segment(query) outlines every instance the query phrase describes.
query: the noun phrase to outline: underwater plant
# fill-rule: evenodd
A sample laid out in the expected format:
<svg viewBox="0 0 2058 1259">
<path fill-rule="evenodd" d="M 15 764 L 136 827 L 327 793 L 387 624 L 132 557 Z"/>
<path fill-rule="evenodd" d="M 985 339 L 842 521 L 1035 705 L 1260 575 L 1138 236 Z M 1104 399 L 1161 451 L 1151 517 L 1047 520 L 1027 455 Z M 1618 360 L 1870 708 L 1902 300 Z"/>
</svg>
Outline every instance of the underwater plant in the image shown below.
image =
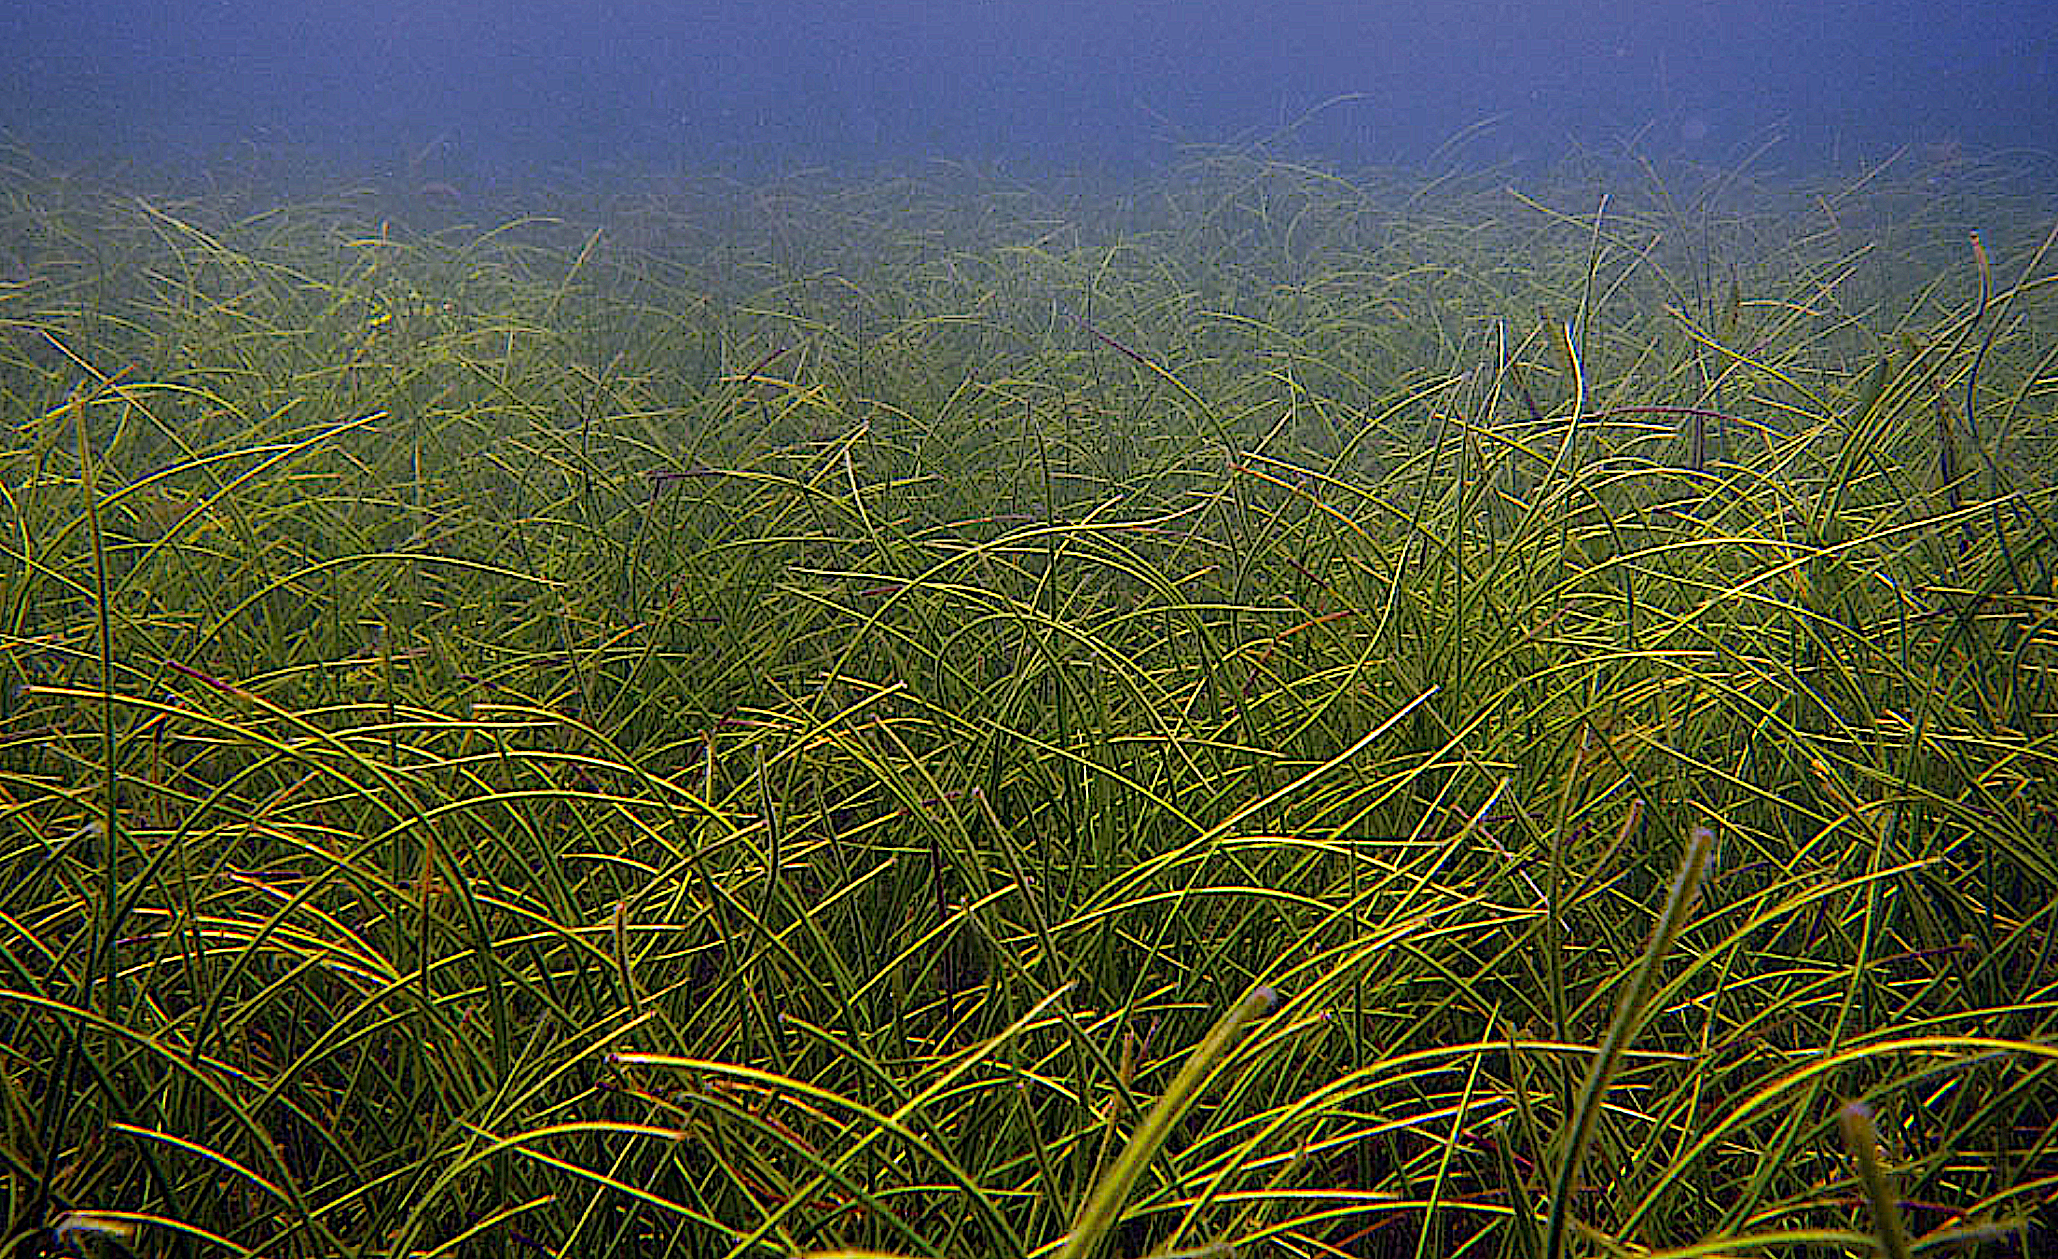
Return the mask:
<svg viewBox="0 0 2058 1259">
<path fill-rule="evenodd" d="M 0 285 L 0 1195 L 11 1253 L 334 1255 L 1478 1256 L 2045 1253 L 2058 1171 L 2058 800 L 2054 785 L 2054 275 L 2043 209 L 1994 180 L 1934 189 L 1911 166 L 1784 183 L 1748 170 L 1571 165 L 1511 189 L 1508 172 L 1336 172 L 1262 151 L 1218 149 L 1134 186 L 1037 187 L 979 170 L 529 193 L 531 214 L 475 225 L 401 223 L 361 189 L 253 211 L 264 189 L 138 190 L 9 171 L 0 240 L 36 242 L 32 281 Z"/>
</svg>

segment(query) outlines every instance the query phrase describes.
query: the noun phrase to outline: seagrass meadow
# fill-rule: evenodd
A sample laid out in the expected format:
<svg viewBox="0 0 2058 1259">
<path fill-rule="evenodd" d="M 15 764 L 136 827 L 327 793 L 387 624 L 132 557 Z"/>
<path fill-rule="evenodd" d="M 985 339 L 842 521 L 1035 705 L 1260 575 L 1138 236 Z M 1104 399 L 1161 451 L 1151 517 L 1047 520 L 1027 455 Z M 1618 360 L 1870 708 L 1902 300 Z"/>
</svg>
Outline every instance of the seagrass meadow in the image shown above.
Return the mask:
<svg viewBox="0 0 2058 1259">
<path fill-rule="evenodd" d="M 2047 186 L 1957 158 L 1812 178 L 1585 157 L 1544 172 L 1337 173 L 1256 150 L 1209 150 L 1150 178 L 1029 182 L 986 169 L 542 189 L 502 201 L 336 182 L 300 196 L 233 169 L 172 192 L 55 171 L 10 153 L 0 186 L 0 1162 L 7 1253 L 178 1256 L 1201 1256 L 1602 1257 L 2048 1255 L 2058 1249 L 2058 499 L 2058 271 Z"/>
</svg>

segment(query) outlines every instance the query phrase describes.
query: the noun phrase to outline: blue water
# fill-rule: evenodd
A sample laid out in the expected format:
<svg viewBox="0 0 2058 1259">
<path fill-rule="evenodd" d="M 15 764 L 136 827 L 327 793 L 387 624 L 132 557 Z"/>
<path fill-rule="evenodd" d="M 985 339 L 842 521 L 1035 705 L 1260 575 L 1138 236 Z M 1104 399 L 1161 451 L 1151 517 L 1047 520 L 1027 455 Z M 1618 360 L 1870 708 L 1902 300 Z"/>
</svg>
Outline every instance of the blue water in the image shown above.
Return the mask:
<svg viewBox="0 0 2058 1259">
<path fill-rule="evenodd" d="M 1866 164 L 1899 150 L 2041 163 L 2058 145 L 2058 9 L 2024 0 L 1965 8 L 1904 0 L 1834 3 L 1433 0 L 1428 4 L 1270 1 L 872 0 L 658 3 L 654 0 L 371 0 L 345 5 L 322 0 L 81 0 L 0 6 L 0 128 L 43 158 L 177 168 L 245 149 L 281 149 L 461 183 L 642 168 L 777 172 L 813 165 L 879 168 L 948 159 L 1067 170 L 1163 165 L 1189 144 L 1268 140 L 1341 163 L 1550 161 L 1581 151 L 1733 163 L 1767 145 L 1772 162 Z"/>
</svg>

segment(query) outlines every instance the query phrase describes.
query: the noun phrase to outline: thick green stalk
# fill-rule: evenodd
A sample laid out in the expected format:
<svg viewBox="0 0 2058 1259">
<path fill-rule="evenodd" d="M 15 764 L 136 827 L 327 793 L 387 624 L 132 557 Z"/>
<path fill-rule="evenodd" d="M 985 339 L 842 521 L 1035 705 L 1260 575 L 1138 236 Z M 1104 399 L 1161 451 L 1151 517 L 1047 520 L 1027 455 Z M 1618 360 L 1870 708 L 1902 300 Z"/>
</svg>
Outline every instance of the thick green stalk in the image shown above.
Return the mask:
<svg viewBox="0 0 2058 1259">
<path fill-rule="evenodd" d="M 1714 841 L 1713 832 L 1698 826 L 1692 833 L 1650 942 L 1620 1001 L 1613 1020 L 1594 1059 L 1573 1110 L 1569 1132 L 1553 1186 L 1544 1238 L 1544 1259 L 1562 1259 L 1570 1216 L 1570 1203 L 1577 1186 L 1582 1161 L 1596 1129 L 1609 1083 L 1626 1049 L 1642 1025 L 1646 1004 L 1657 985 L 1661 964 L 1684 925 L 1705 872 Z"/>
<path fill-rule="evenodd" d="M 1189 1109 L 1201 1085 L 1236 1042 L 1245 1026 L 1273 1009 L 1278 999 L 1271 987 L 1254 987 L 1215 1024 L 1135 1131 L 1114 1166 L 1098 1182 L 1055 1259 L 1090 1259 L 1121 1213 L 1142 1174 L 1172 1128 Z"/>
</svg>

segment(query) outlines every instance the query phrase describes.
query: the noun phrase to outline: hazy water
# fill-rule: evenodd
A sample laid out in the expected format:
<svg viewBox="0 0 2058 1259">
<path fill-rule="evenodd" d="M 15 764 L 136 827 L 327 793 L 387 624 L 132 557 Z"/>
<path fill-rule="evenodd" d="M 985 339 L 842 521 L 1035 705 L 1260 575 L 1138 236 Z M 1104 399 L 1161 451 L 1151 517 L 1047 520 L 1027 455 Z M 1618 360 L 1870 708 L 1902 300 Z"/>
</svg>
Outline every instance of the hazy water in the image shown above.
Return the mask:
<svg viewBox="0 0 2058 1259">
<path fill-rule="evenodd" d="M 1424 4 L 1230 0 L 768 1 L 761 3 L 570 2 L 226 0 L 210 3 L 80 2 L 0 5 L 0 127 L 46 159 L 178 168 L 242 149 L 328 154 L 358 169 L 390 169 L 459 188 L 633 168 L 780 171 L 806 165 L 889 167 L 946 158 L 1064 169 L 1163 165 L 1183 142 L 1251 141 L 1290 129 L 1294 147 L 1347 164 L 1419 161 L 1461 136 L 1445 157 L 1463 161 L 1554 160 L 1575 147 L 1725 163 L 1773 142 L 1773 160 L 1793 166 L 1874 160 L 1907 145 L 1933 156 L 2010 154 L 2027 163 L 2058 148 L 2058 18 L 2046 0 L 2008 0 L 1968 10 L 1910 0 L 1810 3 L 1437 0 Z"/>
</svg>

